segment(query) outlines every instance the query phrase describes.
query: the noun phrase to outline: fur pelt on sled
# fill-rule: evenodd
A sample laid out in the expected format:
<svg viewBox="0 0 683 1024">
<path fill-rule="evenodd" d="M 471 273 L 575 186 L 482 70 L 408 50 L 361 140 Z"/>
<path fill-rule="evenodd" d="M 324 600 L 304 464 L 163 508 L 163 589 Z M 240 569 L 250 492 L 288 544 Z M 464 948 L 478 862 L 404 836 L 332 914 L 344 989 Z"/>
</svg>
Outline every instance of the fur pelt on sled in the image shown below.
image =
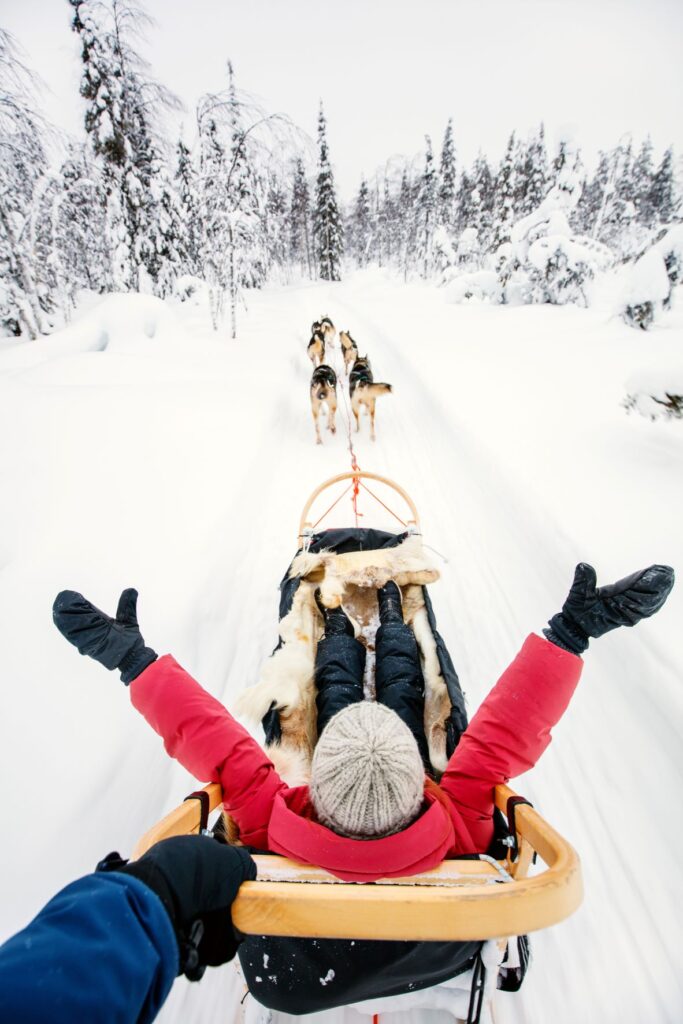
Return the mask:
<svg viewBox="0 0 683 1024">
<path fill-rule="evenodd" d="M 421 586 L 437 581 L 439 574 L 424 554 L 420 538 L 412 535 L 396 547 L 338 554 L 332 551 L 301 552 L 293 561 L 288 575 L 301 579 L 288 614 L 280 620 L 279 631 L 282 643 L 265 664 L 259 681 L 241 694 L 235 706 L 236 713 L 250 721 L 259 722 L 272 706 L 278 709 L 282 736 L 280 743 L 270 745 L 267 750 L 279 774 L 290 785 L 306 784 L 310 777 L 310 762 L 317 738 L 314 669 L 317 644 L 323 633 L 323 620 L 313 596 L 319 587 L 323 604 L 331 608 L 342 604 L 354 624 L 356 636 L 367 645 L 364 629 L 377 614 L 376 591 L 392 578 L 402 588 L 404 620 L 412 626 L 420 650 L 425 684 L 425 728 L 432 766 L 439 775 L 447 767 L 445 721 L 451 709 L 445 682 L 441 674 L 433 635 L 430 629 Z"/>
</svg>

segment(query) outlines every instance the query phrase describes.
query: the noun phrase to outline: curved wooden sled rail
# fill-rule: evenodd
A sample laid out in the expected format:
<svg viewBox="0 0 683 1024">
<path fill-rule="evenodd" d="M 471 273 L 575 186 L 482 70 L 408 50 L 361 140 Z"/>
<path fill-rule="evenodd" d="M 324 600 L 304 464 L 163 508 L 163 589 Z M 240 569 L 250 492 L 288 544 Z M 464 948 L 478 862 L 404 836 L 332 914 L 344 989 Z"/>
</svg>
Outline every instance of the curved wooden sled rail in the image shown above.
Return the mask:
<svg viewBox="0 0 683 1024">
<path fill-rule="evenodd" d="M 580 864 L 575 850 L 529 805 L 517 805 L 515 816 L 521 851 L 516 861 L 448 860 L 431 871 L 402 879 L 392 879 L 371 885 L 340 882 L 325 871 L 279 857 L 256 855 L 259 880 L 242 885 L 232 912 L 233 923 L 246 934 L 329 938 L 442 941 L 477 940 L 523 934 L 550 926 L 571 915 L 581 903 L 583 894 Z M 133 858 L 141 856 L 154 843 L 174 835 L 197 833 L 200 826 L 200 811 L 197 800 L 190 800 L 174 810 L 142 837 L 134 851 Z M 496 788 L 496 804 L 504 813 L 513 790 L 503 785 Z M 548 867 L 532 877 L 525 877 L 534 850 Z M 211 809 L 218 807 L 222 798 L 219 784 L 206 786 Z"/>
<path fill-rule="evenodd" d="M 399 485 L 387 477 L 370 472 L 358 470 L 339 474 L 325 481 L 314 490 L 308 499 L 303 509 L 300 520 L 298 538 L 299 543 L 302 544 L 306 529 L 311 529 L 311 523 L 306 520 L 313 504 L 323 491 L 336 483 L 348 480 L 368 479 L 377 481 L 397 492 L 406 503 L 412 516 L 408 521 L 407 526 L 413 526 L 418 532 L 420 528 L 419 518 L 416 506 L 408 493 Z"/>
</svg>

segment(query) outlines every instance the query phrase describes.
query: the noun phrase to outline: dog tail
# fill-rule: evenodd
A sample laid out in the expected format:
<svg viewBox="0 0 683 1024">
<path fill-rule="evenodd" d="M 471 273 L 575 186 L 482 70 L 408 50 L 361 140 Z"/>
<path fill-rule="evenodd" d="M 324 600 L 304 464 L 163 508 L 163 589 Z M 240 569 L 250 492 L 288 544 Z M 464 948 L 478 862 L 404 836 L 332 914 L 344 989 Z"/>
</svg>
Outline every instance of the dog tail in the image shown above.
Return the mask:
<svg viewBox="0 0 683 1024">
<path fill-rule="evenodd" d="M 374 382 L 366 385 L 372 395 L 378 396 L 383 394 L 392 393 L 393 388 L 391 384 L 383 382 Z"/>
</svg>

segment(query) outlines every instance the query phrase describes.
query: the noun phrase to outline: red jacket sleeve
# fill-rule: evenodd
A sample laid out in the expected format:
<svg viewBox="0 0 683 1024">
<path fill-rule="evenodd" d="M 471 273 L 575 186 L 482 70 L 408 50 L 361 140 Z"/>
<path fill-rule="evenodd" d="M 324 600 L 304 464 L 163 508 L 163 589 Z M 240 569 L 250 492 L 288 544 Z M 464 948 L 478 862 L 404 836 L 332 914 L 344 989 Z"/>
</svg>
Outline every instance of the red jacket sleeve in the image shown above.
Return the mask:
<svg viewBox="0 0 683 1024">
<path fill-rule="evenodd" d="M 479 850 L 486 850 L 493 836 L 492 816 L 494 807 L 494 788 L 534 766 L 551 741 L 551 728 L 559 721 L 567 707 L 580 677 L 583 663 L 580 658 L 533 634 L 526 640 L 520 652 L 485 699 L 467 728 L 449 762 L 440 784 L 466 822 Z"/>
<path fill-rule="evenodd" d="M 132 703 L 163 740 L 166 751 L 201 781 L 219 782 L 223 790 L 224 808 L 237 823 L 243 843 L 267 850 L 267 830 L 276 794 L 286 787 L 260 746 L 220 703 L 209 694 L 169 655 L 165 655 L 144 670 L 129 686 Z"/>
</svg>

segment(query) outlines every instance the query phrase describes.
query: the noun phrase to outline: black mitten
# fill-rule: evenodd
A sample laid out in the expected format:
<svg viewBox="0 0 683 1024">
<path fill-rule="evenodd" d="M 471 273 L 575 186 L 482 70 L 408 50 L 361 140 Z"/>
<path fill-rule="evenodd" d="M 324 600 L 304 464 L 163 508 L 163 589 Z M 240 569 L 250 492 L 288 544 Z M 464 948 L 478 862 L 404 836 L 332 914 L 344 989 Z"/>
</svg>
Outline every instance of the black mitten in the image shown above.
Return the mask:
<svg viewBox="0 0 683 1024">
<path fill-rule="evenodd" d="M 127 685 L 157 658 L 157 654 L 150 648 L 146 647 L 137 622 L 136 606 L 138 594 L 135 589 L 130 588 L 123 591 L 119 600 L 116 617 L 112 618 L 97 608 L 81 594 L 73 591 L 61 591 L 53 604 L 53 621 L 65 638 L 76 647 L 82 655 L 88 655 L 109 669 L 120 669 L 123 682 Z"/>
<path fill-rule="evenodd" d="M 590 637 L 597 638 L 620 626 L 631 626 L 657 612 L 665 602 L 674 584 L 674 571 L 670 566 L 655 565 L 632 574 L 613 584 L 598 588 L 596 584 L 596 573 L 593 567 L 581 562 L 576 568 L 573 585 L 560 613 L 553 616 L 543 634 L 552 642 L 578 655 L 587 649 Z"/>
<path fill-rule="evenodd" d="M 217 966 L 233 959 L 243 937 L 232 925 L 231 908 L 242 882 L 256 879 L 256 864 L 246 849 L 225 845 L 208 836 L 180 836 L 163 840 L 152 847 L 138 861 L 126 862 L 116 854 L 110 854 L 98 866 L 98 870 L 121 872 L 136 877 L 158 895 L 167 911 L 176 935 L 179 951 L 179 972 L 193 981 L 201 978 L 207 966 Z"/>
</svg>

